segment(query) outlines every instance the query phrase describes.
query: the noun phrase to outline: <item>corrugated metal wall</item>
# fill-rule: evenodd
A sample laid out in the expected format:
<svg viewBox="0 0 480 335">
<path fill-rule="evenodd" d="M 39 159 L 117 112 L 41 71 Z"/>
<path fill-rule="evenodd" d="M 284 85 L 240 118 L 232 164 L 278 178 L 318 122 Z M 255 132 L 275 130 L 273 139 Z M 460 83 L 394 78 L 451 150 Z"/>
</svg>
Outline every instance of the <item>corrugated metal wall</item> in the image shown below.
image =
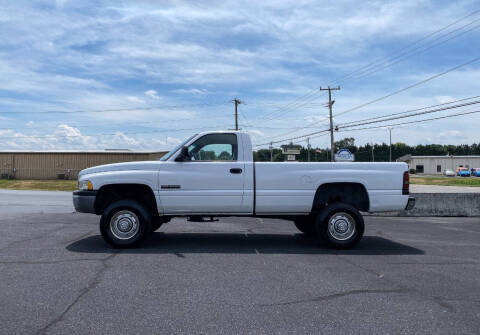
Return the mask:
<svg viewBox="0 0 480 335">
<path fill-rule="evenodd" d="M 441 157 L 417 157 L 413 156 L 410 161 L 407 162 L 410 169 L 416 169 L 417 166 L 422 166 L 425 174 L 444 174 L 446 169 L 456 171 L 457 167 L 461 166 L 469 168 L 480 168 L 480 157 L 457 156 Z M 439 167 L 440 171 L 437 171 L 437 166 Z"/>
<path fill-rule="evenodd" d="M 47 152 L 0 152 L 0 177 L 4 178 L 27 179 L 56 179 L 60 178 L 71 179 L 76 179 L 80 170 L 90 167 L 104 164 L 133 161 L 157 160 L 163 156 L 165 152 L 144 153 L 132 152 Z"/>
</svg>

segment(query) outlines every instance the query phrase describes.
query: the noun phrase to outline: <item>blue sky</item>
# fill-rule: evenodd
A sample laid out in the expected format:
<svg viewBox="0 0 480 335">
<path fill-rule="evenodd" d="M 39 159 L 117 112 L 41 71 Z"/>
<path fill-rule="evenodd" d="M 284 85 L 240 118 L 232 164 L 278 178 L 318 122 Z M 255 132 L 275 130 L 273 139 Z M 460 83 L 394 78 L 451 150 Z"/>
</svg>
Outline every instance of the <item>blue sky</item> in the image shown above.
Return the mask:
<svg viewBox="0 0 480 335">
<path fill-rule="evenodd" d="M 249 131 L 257 144 L 325 129 L 327 110 L 323 105 L 327 99 L 326 93 L 313 91 L 321 86 L 337 83 L 337 79 L 378 59 L 391 55 L 419 39 L 480 8 L 479 1 L 252 1 L 57 1 L 0 1 L 0 128 L 1 150 L 37 150 L 128 148 L 136 150 L 166 150 L 196 131 L 233 128 L 233 104 L 228 101 L 236 97 L 242 100 L 240 122 L 242 129 Z M 341 90 L 335 93 L 334 114 L 397 90 L 480 56 L 480 28 L 474 30 L 365 77 L 341 81 Z M 335 118 L 336 124 L 431 105 L 480 94 L 480 61 L 395 96 Z M 478 129 L 480 114 L 393 129 L 393 140 L 410 144 L 479 142 Z M 387 129 L 336 133 L 337 138 L 352 136 L 360 143 L 388 141 Z M 445 33 L 472 22 L 465 30 L 480 24 L 480 12 L 449 28 Z M 327 137 L 311 139 L 314 146 L 327 147 Z M 311 91 L 305 99 L 294 100 Z"/>
</svg>

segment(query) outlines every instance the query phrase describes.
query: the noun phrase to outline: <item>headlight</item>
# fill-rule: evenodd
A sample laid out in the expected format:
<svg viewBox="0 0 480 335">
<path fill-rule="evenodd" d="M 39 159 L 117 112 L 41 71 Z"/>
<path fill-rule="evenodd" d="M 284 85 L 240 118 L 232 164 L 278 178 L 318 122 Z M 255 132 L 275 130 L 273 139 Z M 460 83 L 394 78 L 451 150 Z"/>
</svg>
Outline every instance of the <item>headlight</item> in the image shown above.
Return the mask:
<svg viewBox="0 0 480 335">
<path fill-rule="evenodd" d="M 81 190 L 93 190 L 93 186 L 91 181 L 87 180 L 84 180 L 80 181 L 79 179 L 78 184 L 78 189 Z"/>
</svg>

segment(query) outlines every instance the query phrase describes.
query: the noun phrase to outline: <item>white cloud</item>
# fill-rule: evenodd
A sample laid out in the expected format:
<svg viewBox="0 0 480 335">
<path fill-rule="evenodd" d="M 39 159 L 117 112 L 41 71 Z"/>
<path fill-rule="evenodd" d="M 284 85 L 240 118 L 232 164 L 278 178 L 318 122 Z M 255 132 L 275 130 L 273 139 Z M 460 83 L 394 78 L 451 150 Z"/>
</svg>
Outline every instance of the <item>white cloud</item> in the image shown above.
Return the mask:
<svg viewBox="0 0 480 335">
<path fill-rule="evenodd" d="M 441 132 L 436 135 L 433 140 L 435 141 L 436 140 L 442 143 L 453 143 L 451 142 L 460 143 L 467 143 L 468 141 L 468 136 L 466 136 L 464 132 L 457 130 L 451 130 L 447 131 Z"/>
<path fill-rule="evenodd" d="M 433 98 L 441 104 L 446 103 L 453 101 L 456 100 L 458 100 L 450 96 L 436 96 Z"/>
<path fill-rule="evenodd" d="M 126 99 L 131 102 L 134 103 L 140 104 L 140 105 L 145 103 L 145 101 L 144 100 L 139 98 L 135 96 L 127 96 Z"/>
<path fill-rule="evenodd" d="M 63 121 L 67 124 L 89 123 L 94 133 L 104 123 L 126 123 L 117 129 L 122 135 L 103 140 L 80 133 L 82 139 L 66 144 L 82 146 L 122 145 L 140 148 L 155 142 L 147 136 L 128 136 L 134 122 L 151 121 L 172 129 L 168 136 L 177 137 L 175 129 L 207 125 L 231 125 L 231 107 L 164 109 L 144 110 L 159 99 L 166 105 L 189 105 L 208 98 L 228 100 L 235 96 L 260 103 L 244 106 L 250 122 L 267 137 L 284 131 L 262 129 L 261 126 L 294 127 L 324 120 L 325 109 L 313 105 L 280 112 L 281 117 L 263 123 L 256 120 L 278 108 L 261 104 L 274 102 L 280 106 L 313 88 L 328 84 L 332 79 L 396 50 L 466 14 L 475 3 L 469 0 L 440 4 L 428 0 L 358 2 L 339 0 L 333 6 L 316 1 L 265 1 L 245 3 L 234 1 L 196 3 L 140 1 L 119 4 L 115 2 L 78 2 L 57 0 L 57 8 L 42 10 L 28 3 L 6 2 L 0 12 L 0 37 L 3 47 L 0 53 L 0 89 L 3 93 L 0 111 L 93 110 L 136 108 L 132 110 L 54 116 L 38 114 L 27 119 L 38 123 Z M 381 73 L 370 81 L 347 82 L 336 95 L 334 114 L 439 72 L 453 64 L 461 63 L 467 55 L 464 49 L 452 49 L 454 53 L 434 52 L 435 57 L 415 58 L 412 62 Z M 476 94 L 480 88 L 478 80 L 479 72 L 471 67 L 466 71 L 457 71 L 406 93 L 369 106 L 356 112 L 335 118 L 335 122 L 342 122 L 424 106 Z M 427 131 L 405 130 L 405 140 L 422 141 Z M 0 114 L 7 125 L 25 124 L 26 120 L 11 114 L 7 118 Z M 471 122 L 463 127 L 470 141 L 476 140 L 476 125 Z M 62 141 L 38 140 L 38 146 L 62 146 Z M 439 121 L 437 131 L 447 131 L 455 122 Z M 367 140 L 379 131 L 358 134 L 359 141 Z M 73 127 L 54 131 L 64 133 L 79 130 Z M 326 100 L 326 95 L 319 95 L 321 103 Z M 52 132 L 46 128 L 40 135 Z M 426 135 L 435 140 L 434 134 Z"/>
<path fill-rule="evenodd" d="M 164 137 L 160 135 L 138 132 L 140 133 L 130 134 L 118 131 L 111 133 L 85 134 L 77 128 L 64 124 L 60 124 L 50 133 L 46 133 L 39 134 L 16 132 L 12 130 L 0 130 L 0 139 L 4 144 L 2 149 L 19 150 L 93 150 L 116 149 L 127 149 L 145 151 L 162 151 L 169 150 L 182 141 L 177 137 L 168 136 Z"/>
<path fill-rule="evenodd" d="M 173 90 L 173 92 L 183 94 L 187 94 L 204 95 L 209 94 L 209 91 L 205 89 L 202 89 L 192 88 L 190 89 L 181 89 Z"/>
<path fill-rule="evenodd" d="M 251 136 L 255 137 L 255 136 L 259 137 L 263 137 L 265 136 L 264 132 L 261 131 L 256 129 L 247 129 L 247 131 Z"/>
<path fill-rule="evenodd" d="M 145 95 L 153 99 L 154 99 L 158 100 L 159 98 L 159 97 L 156 91 L 154 90 L 148 90 L 144 92 Z"/>
<path fill-rule="evenodd" d="M 329 115 L 308 115 L 304 117 L 304 120 L 308 123 L 317 123 L 321 125 L 322 124 L 326 124 L 326 121 L 329 121 Z"/>
</svg>

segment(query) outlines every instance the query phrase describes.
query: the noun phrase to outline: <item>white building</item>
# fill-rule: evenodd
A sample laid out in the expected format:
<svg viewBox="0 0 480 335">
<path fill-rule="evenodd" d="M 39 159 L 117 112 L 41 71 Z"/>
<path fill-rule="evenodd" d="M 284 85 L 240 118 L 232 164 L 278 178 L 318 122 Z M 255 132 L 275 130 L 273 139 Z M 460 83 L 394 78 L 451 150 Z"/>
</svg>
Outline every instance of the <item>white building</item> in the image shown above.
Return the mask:
<svg viewBox="0 0 480 335">
<path fill-rule="evenodd" d="M 397 162 L 403 162 L 407 163 L 410 169 L 415 169 L 416 173 L 435 174 L 443 174 L 446 169 L 456 171 L 457 167 L 476 168 L 480 168 L 480 156 L 455 156 L 451 155 L 443 156 L 419 156 L 405 155 L 397 159 Z"/>
</svg>

